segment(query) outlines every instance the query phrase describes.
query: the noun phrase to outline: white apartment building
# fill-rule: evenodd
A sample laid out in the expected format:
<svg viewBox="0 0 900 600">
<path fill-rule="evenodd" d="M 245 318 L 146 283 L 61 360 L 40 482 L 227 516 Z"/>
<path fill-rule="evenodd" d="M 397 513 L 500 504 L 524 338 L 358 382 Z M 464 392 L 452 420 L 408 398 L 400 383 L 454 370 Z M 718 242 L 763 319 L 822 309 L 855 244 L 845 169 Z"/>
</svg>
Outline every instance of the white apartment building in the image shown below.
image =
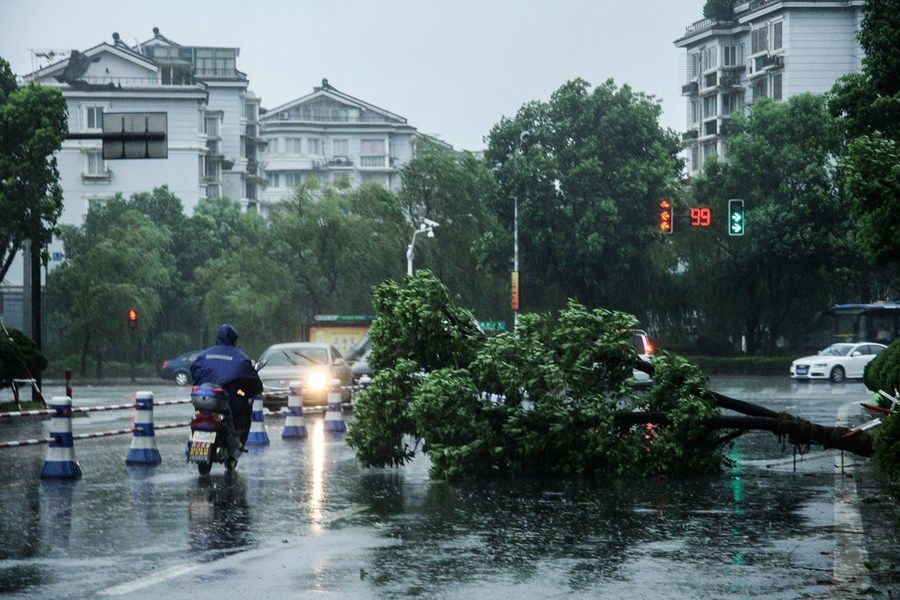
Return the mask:
<svg viewBox="0 0 900 600">
<path fill-rule="evenodd" d="M 733 111 L 742 110 L 758 98 L 765 97 L 782 100 L 803 92 L 822 93 L 829 91 L 838 78 L 845 74 L 860 71 L 863 52 L 856 38 L 862 18 L 862 0 L 755 0 L 736 4 L 734 19 L 729 21 L 701 20 L 688 26 L 683 37 L 675 41 L 676 47 L 685 49 L 686 67 L 682 94 L 686 99 L 687 127 L 682 139 L 686 142 L 687 167 L 690 174 L 699 173 L 707 156 L 718 155 L 721 159 L 727 156 L 728 123 Z"/>
<path fill-rule="evenodd" d="M 112 43 L 104 42 L 75 55 L 75 64 L 70 65 L 71 56 L 27 75 L 23 78 L 60 89 L 67 103 L 69 132 L 100 133 L 103 112 L 167 112 L 168 152 L 167 159 L 103 161 L 100 140 L 66 140 L 56 155 L 64 201 L 60 224 L 80 225 L 91 204 L 105 202 L 117 193 L 127 196 L 165 185 L 183 201 L 185 210 L 190 214 L 201 199 L 225 196 L 239 202 L 245 210 L 255 210 L 258 196 L 258 149 L 264 142 L 258 135 L 259 100 L 248 89 L 247 76 L 235 68 L 239 49 L 183 46 L 163 37 L 155 27 L 153 38 L 137 46 L 128 46 L 114 33 Z M 24 269 L 20 255 L 7 274 L 6 284 L 21 286 Z M 62 243 L 55 241 L 50 246 L 51 268 L 65 258 Z"/>
<path fill-rule="evenodd" d="M 322 184 L 332 184 L 345 177 L 352 186 L 371 181 L 379 182 L 388 189 L 397 189 L 401 186 L 399 169 L 414 157 L 417 142 L 423 136 L 403 117 L 337 90 L 324 79 L 321 86 L 313 88 L 313 92 L 267 111 L 261 116 L 262 138 L 267 141 L 264 168 L 268 184 L 261 197 L 261 211 L 265 214 L 271 206 L 290 194 L 295 185 L 314 175 Z"/>
</svg>

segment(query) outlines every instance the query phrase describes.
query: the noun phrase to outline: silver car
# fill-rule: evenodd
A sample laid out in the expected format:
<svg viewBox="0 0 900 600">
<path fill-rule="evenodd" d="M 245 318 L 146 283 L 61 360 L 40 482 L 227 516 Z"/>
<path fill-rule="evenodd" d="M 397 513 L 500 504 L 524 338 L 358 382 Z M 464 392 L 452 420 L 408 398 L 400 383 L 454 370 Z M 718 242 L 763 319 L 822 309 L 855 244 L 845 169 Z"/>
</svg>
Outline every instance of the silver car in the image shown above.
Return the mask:
<svg viewBox="0 0 900 600">
<path fill-rule="evenodd" d="M 261 354 L 259 363 L 263 365 L 258 372 L 264 387 L 264 403 L 267 408 L 277 409 L 287 405 L 290 381 L 299 381 L 303 390 L 304 404 L 320 405 L 326 403 L 327 393 L 332 381 L 338 378 L 342 387 L 342 401 L 349 401 L 352 378 L 351 369 L 337 349 L 328 344 L 304 342 L 274 344 Z"/>
</svg>

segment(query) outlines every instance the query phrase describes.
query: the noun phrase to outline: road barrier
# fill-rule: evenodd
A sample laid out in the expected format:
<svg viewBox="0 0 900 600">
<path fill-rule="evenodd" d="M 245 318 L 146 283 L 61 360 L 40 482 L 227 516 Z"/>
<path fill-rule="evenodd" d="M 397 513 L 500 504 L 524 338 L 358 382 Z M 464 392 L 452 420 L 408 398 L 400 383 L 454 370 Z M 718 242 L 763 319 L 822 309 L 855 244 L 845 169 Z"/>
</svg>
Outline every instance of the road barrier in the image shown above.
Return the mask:
<svg viewBox="0 0 900 600">
<path fill-rule="evenodd" d="M 50 427 L 51 439 L 41 474 L 41 479 L 77 479 L 81 477 L 81 469 L 75 458 L 72 430 L 71 415 L 71 398 L 64 396 L 55 396 L 50 403 L 54 413 Z"/>
<path fill-rule="evenodd" d="M 153 394 L 149 391 L 139 391 L 135 393 L 134 410 L 134 424 L 132 430 L 133 435 L 131 446 L 126 456 L 126 465 L 155 465 L 161 463 L 161 457 L 156 442 L 153 415 Z"/>
<path fill-rule="evenodd" d="M 308 433 L 305 425 L 303 413 L 303 405 L 301 385 L 299 381 L 290 381 L 289 386 L 288 405 L 287 407 L 288 413 L 282 433 L 282 439 L 302 439 L 307 437 Z"/>
<path fill-rule="evenodd" d="M 251 425 L 246 444 L 248 446 L 267 446 L 270 442 L 265 428 L 263 412 L 263 400 L 261 396 L 255 396 L 253 402 L 251 416 Z"/>
<path fill-rule="evenodd" d="M 75 414 L 130 409 L 134 407 L 134 402 L 127 404 L 94 406 L 71 408 L 71 413 Z M 43 409 L 23 411 L 16 411 L 0 413 L 0 420 L 5 420 L 22 417 L 35 416 L 52 416 L 55 410 L 51 409 Z M 156 403 L 156 406 L 177 405 L 190 403 L 190 399 L 182 400 L 164 401 Z"/>
<path fill-rule="evenodd" d="M 340 380 L 334 379 L 327 395 L 327 407 L 325 415 L 324 430 L 329 432 L 340 433 L 346 432 L 346 425 L 344 419 L 342 407 L 342 390 Z"/>
</svg>

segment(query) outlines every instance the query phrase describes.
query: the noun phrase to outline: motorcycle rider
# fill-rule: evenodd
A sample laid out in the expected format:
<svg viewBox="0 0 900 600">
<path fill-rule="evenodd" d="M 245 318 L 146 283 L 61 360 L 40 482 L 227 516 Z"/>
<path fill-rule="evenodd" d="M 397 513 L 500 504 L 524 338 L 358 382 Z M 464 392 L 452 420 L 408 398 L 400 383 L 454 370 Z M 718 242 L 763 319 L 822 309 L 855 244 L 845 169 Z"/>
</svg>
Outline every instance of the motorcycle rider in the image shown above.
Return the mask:
<svg viewBox="0 0 900 600">
<path fill-rule="evenodd" d="M 251 360 L 235 346 L 238 338 L 236 330 L 230 324 L 223 324 L 218 327 L 217 344 L 200 353 L 191 365 L 190 370 L 194 385 L 206 384 L 215 384 L 221 386 L 228 394 L 232 418 L 233 435 L 237 438 L 233 442 L 243 448 L 248 438 L 251 420 L 252 398 L 262 392 L 263 385 Z"/>
</svg>

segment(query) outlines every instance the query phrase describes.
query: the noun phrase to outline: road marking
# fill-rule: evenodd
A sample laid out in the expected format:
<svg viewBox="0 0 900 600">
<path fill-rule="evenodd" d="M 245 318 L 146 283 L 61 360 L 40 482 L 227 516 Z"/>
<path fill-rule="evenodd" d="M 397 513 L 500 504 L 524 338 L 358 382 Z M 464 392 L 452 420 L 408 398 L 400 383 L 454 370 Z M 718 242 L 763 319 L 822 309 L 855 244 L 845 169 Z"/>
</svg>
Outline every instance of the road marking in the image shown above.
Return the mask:
<svg viewBox="0 0 900 600">
<path fill-rule="evenodd" d="M 829 591 L 832 598 L 847 598 L 851 591 L 867 590 L 871 585 L 868 571 L 865 565 L 868 557 L 864 542 L 865 535 L 859 510 L 855 475 L 856 465 L 851 460 L 842 465 L 840 451 L 836 451 L 834 512 L 835 536 L 833 578 L 836 585 Z M 842 405 L 837 412 L 836 426 L 849 427 L 849 409 L 859 405 L 854 401 Z"/>
<path fill-rule="evenodd" d="M 106 589 L 100 592 L 101 595 L 112 596 L 123 595 L 137 591 L 167 580 L 176 578 L 199 569 L 201 565 L 179 565 L 161 571 L 157 573 Z"/>
</svg>

